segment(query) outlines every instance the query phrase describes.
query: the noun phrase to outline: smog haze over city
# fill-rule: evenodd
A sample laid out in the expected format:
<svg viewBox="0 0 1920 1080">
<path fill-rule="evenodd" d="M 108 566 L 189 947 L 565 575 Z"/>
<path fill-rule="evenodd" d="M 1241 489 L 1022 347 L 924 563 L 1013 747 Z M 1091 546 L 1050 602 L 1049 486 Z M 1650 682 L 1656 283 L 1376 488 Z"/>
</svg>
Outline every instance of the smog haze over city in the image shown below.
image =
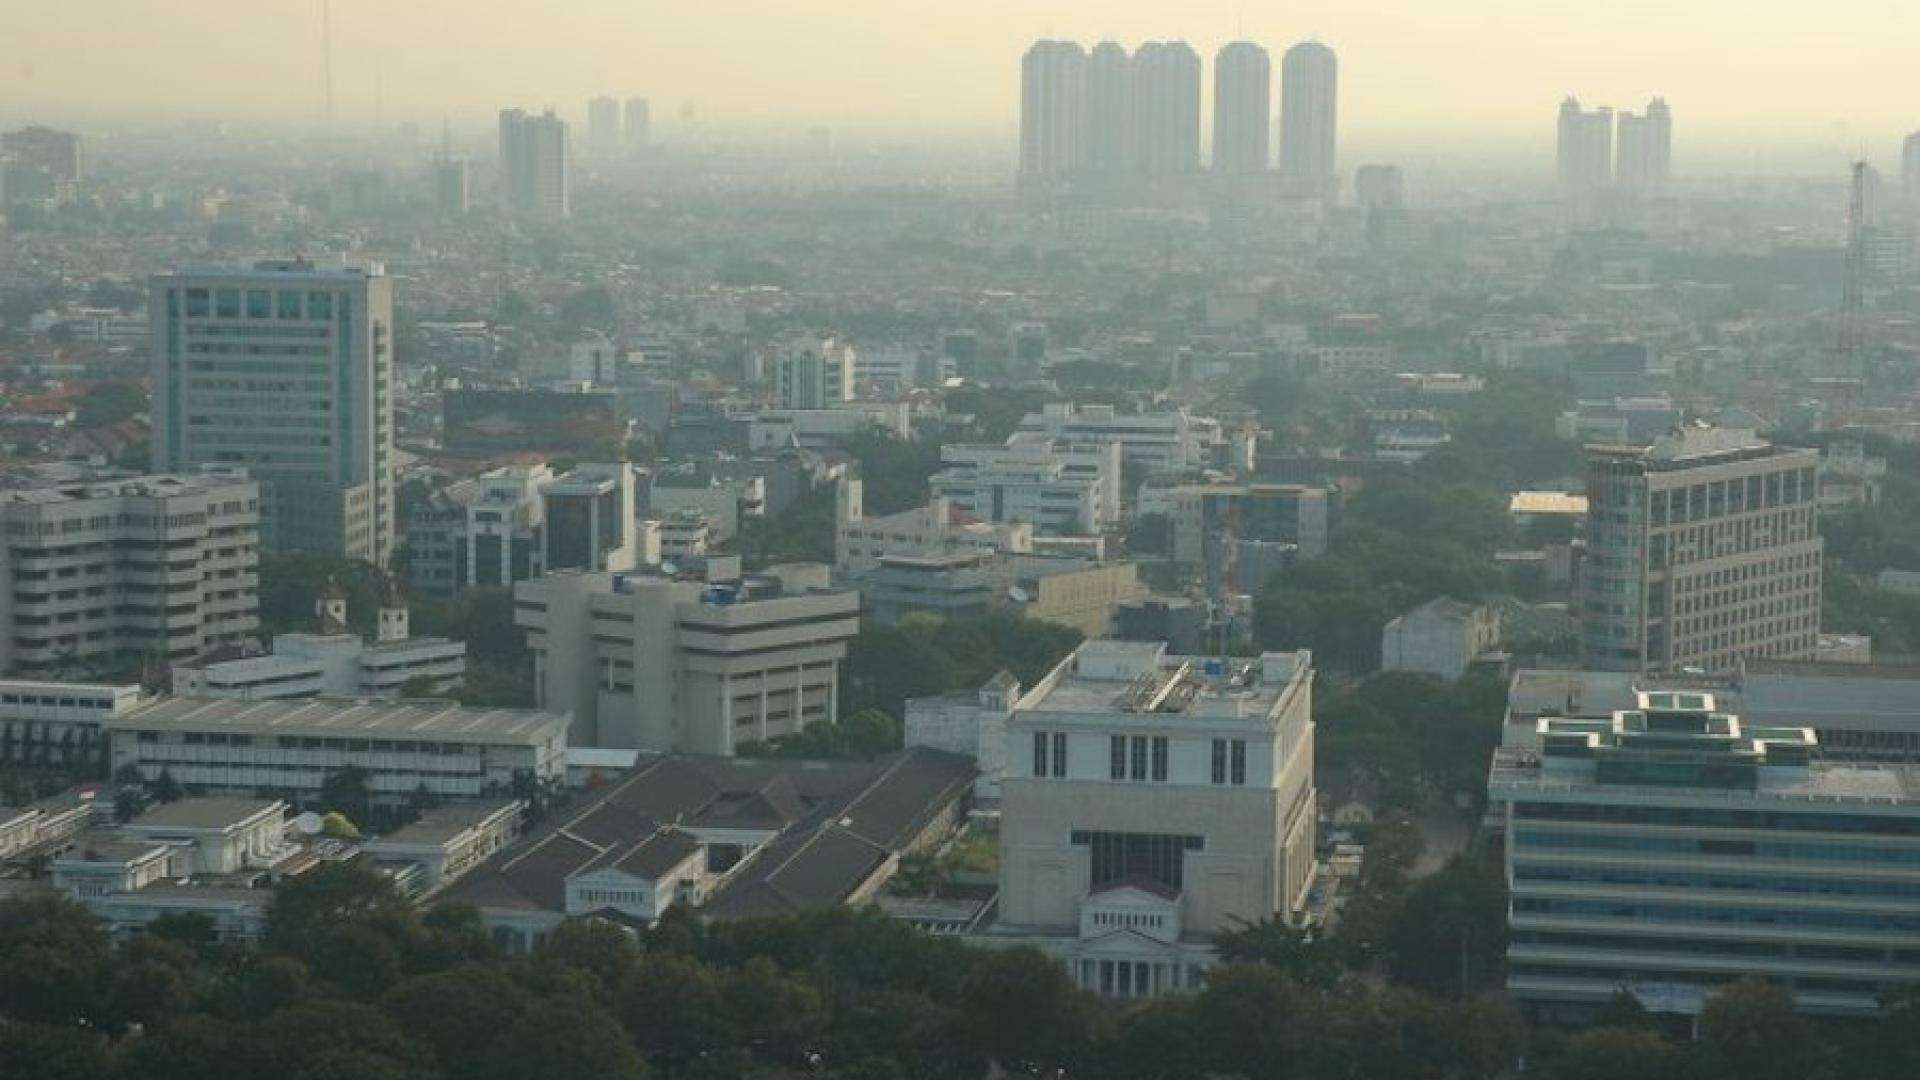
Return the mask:
<svg viewBox="0 0 1920 1080">
<path fill-rule="evenodd" d="M 1920 4 L 1894 2 L 894 0 L 18 0 L 0 15 L 0 1080 L 999 1080 L 1912 1080 L 1920 1074 Z"/>
</svg>

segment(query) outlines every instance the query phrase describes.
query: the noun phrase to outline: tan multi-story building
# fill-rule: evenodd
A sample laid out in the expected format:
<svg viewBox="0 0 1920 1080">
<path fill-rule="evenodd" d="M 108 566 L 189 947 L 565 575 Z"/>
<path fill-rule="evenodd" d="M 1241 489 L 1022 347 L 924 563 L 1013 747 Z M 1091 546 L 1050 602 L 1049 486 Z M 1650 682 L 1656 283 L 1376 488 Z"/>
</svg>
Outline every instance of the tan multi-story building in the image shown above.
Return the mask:
<svg viewBox="0 0 1920 1080">
<path fill-rule="evenodd" d="M 1292 922 L 1303 913 L 1314 879 L 1315 804 L 1310 655 L 1270 652 L 1255 660 L 1170 655 L 1162 643 L 1099 641 L 1084 644 L 1021 698 L 1006 722 L 1006 755 L 1001 787 L 1002 827 L 1000 919 L 984 941 L 1034 945 L 1061 959 L 1078 986 L 1111 996 L 1132 997 L 1197 988 L 1213 959 L 1212 935 L 1272 916 Z"/>
<path fill-rule="evenodd" d="M 259 260 L 247 266 L 185 270 L 154 276 L 150 287 L 152 458 L 155 471 L 181 470 L 209 464 L 242 466 L 261 483 L 261 538 L 269 550 L 297 550 L 367 561 L 384 568 L 391 558 L 397 529 L 393 445 L 392 281 L 380 263 L 340 259 L 320 263 L 298 258 Z"/>
<path fill-rule="evenodd" d="M 259 486 L 241 470 L 210 470 L 197 474 L 141 476 L 123 471 L 51 466 L 19 472 L 0 485 L 0 621 L 8 630 L 0 639 L 0 671 L 32 675 L 76 676 L 130 670 L 146 662 L 164 663 L 251 639 L 258 627 Z"/>
<path fill-rule="evenodd" d="M 1818 644 L 1823 546 L 1818 533 L 1817 452 L 1773 446 L 1746 429 L 1684 428 L 1641 448 L 1593 446 L 1588 451 L 1586 553 L 1579 595 L 1583 663 L 1595 669 L 1652 672 L 1730 670 L 1747 659 L 1811 659 Z"/>
<path fill-rule="evenodd" d="M 536 692 L 542 707 L 572 715 L 571 745 L 730 756 L 738 744 L 798 733 L 810 722 L 836 719 L 839 666 L 859 628 L 859 593 L 830 587 L 828 566 L 799 563 L 740 580 L 703 580 L 634 574 L 559 572 L 515 585 L 516 624 L 525 628 L 534 655 Z"/>
</svg>

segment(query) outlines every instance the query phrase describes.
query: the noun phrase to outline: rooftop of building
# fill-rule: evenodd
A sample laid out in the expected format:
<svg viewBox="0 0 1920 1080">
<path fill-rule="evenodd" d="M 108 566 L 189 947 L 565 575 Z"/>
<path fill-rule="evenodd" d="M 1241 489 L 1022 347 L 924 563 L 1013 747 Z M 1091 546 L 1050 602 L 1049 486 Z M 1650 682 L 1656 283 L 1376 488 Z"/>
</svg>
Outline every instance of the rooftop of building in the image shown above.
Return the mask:
<svg viewBox="0 0 1920 1080">
<path fill-rule="evenodd" d="M 417 820 L 371 842 L 375 845 L 410 846 L 437 846 L 505 814 L 519 814 L 527 805 L 522 801 L 509 799 L 453 803 L 428 810 Z"/>
<path fill-rule="evenodd" d="M 276 809 L 284 811 L 287 805 L 277 800 L 260 799 L 208 797 L 187 797 L 168 803 L 158 804 L 128 823 L 127 827 L 135 829 L 179 829 L 200 831 L 223 829 L 238 825 Z"/>
<path fill-rule="evenodd" d="M 590 800 L 500 853 L 455 886 L 447 895 L 488 908 L 563 911 L 568 878 L 612 864 L 641 875 L 678 864 L 691 852 L 692 834 L 709 829 L 774 835 L 764 848 L 726 877 L 704 910 L 726 918 L 826 906 L 844 900 L 944 809 L 970 789 L 977 772 L 966 758 L 914 748 L 871 763 L 710 758 L 674 755 L 644 758 L 631 772 L 590 796 Z"/>
<path fill-rule="evenodd" d="M 1587 497 L 1556 491 L 1521 491 L 1512 495 L 1509 504 L 1509 513 L 1519 515 L 1584 515 L 1589 507 Z"/>
<path fill-rule="evenodd" d="M 15 466 L 0 470 L 0 503 L 45 505 L 125 497 L 159 498 L 217 489 L 252 481 L 243 468 L 211 468 L 196 472 L 145 474 L 122 469 L 71 462 L 57 462 L 44 464 Z"/>
<path fill-rule="evenodd" d="M 1144 714 L 1226 720 L 1249 720 L 1270 716 L 1285 697 L 1311 681 L 1310 653 L 1264 653 L 1259 659 L 1171 654 L 1164 643 L 1097 640 L 1083 643 L 1020 702 L 1023 713 Z"/>
<path fill-rule="evenodd" d="M 156 279 L 225 277 L 254 278 L 266 275 L 329 278 L 363 278 L 386 275 L 384 265 L 378 261 L 338 254 L 317 257 L 267 258 L 191 266 L 157 274 Z"/>
<path fill-rule="evenodd" d="M 266 736 L 377 737 L 529 744 L 544 741 L 565 728 L 568 717 L 540 710 L 466 706 L 446 701 L 384 701 L 333 699 L 245 701 L 175 696 L 160 699 L 112 721 L 116 730 L 150 730 L 209 731 Z"/>
<path fill-rule="evenodd" d="M 1466 623 L 1472 621 L 1487 610 L 1482 606 L 1462 601 L 1449 597 L 1442 596 L 1433 599 L 1391 620 L 1388 626 L 1403 625 L 1410 620 L 1438 620 L 1455 623 Z"/>
</svg>

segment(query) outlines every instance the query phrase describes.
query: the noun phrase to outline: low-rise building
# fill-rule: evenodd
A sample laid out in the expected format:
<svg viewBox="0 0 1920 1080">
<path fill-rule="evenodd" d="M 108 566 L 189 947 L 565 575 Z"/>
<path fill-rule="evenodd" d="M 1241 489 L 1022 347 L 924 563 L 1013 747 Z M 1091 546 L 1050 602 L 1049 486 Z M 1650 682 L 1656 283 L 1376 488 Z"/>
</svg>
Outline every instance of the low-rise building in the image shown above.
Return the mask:
<svg viewBox="0 0 1920 1080">
<path fill-rule="evenodd" d="M 366 842 L 361 849 L 363 856 L 373 860 L 419 867 L 418 884 L 420 895 L 431 895 L 465 875 L 519 837 L 524 827 L 527 803 L 521 798 L 450 805 L 427 810 L 419 819 L 390 834 Z"/>
<path fill-rule="evenodd" d="M 1541 717 L 1538 748 L 1499 750 L 1489 780 L 1489 797 L 1505 814 L 1508 891 L 1508 993 L 1548 1014 L 1591 1015 L 1625 991 L 1651 1010 L 1697 1015 L 1712 992 L 1737 979 L 1755 977 L 1779 984 L 1809 1013 L 1873 1016 L 1887 991 L 1920 983 L 1920 922 L 1910 902 L 1920 889 L 1920 772 L 1914 766 L 1817 761 L 1818 740 L 1808 728 L 1760 727 L 1722 710 L 1710 693 L 1640 691 L 1633 706 L 1599 718 Z"/>
<path fill-rule="evenodd" d="M 328 777 L 348 767 L 363 771 L 370 796 L 379 803 L 398 804 L 420 792 L 441 799 L 474 799 L 514 790 L 523 785 L 562 784 L 565 778 L 568 717 L 539 710 L 470 707 L 442 701 L 382 702 L 327 699 L 248 701 L 171 696 L 146 704 L 108 722 L 114 775 L 132 767 L 151 782 L 165 772 L 191 794 L 248 794 L 277 791 L 302 802 L 316 798 Z"/>
<path fill-rule="evenodd" d="M 1042 411 L 1022 418 L 1015 435 L 1076 444 L 1117 444 L 1124 458 L 1151 473 L 1179 473 L 1211 465 L 1214 449 L 1224 438 L 1220 423 L 1213 418 L 1196 416 L 1183 409 L 1160 412 L 1121 413 L 1112 406 L 1056 402 L 1045 405 Z"/>
<path fill-rule="evenodd" d="M 568 918 L 594 917 L 644 927 L 678 904 L 717 919 L 779 915 L 871 900 L 895 871 L 902 856 L 937 845 L 962 821 L 975 770 L 966 758 L 926 749 L 910 749 L 875 762 L 807 762 L 648 755 L 628 773 L 496 855 L 439 894 L 444 901 L 474 905 L 498 942 L 515 953 L 536 947 Z"/>
<path fill-rule="evenodd" d="M 0 764 L 49 764 L 93 760 L 105 753 L 104 723 L 138 706 L 147 697 L 137 684 L 85 684 L 8 679 L 0 681 Z"/>
<path fill-rule="evenodd" d="M 838 668 L 859 628 L 859 593 L 831 587 L 829 567 L 799 563 L 736 580 L 567 572 L 515 586 L 516 624 L 527 629 L 537 696 L 545 707 L 572 715 L 572 742 L 582 746 L 730 755 L 737 744 L 797 733 L 810 722 L 838 717 Z"/>
<path fill-rule="evenodd" d="M 926 506 L 871 518 L 864 511 L 864 486 L 859 478 L 845 477 L 839 480 L 836 491 L 835 571 L 855 576 L 877 569 L 884 557 L 939 558 L 958 555 L 988 555 L 998 552 L 1026 553 L 1034 549 L 1031 523 L 993 524 L 943 498 L 935 496 Z"/>
<path fill-rule="evenodd" d="M 1382 671 L 1430 674 L 1448 680 L 1461 677 L 1475 661 L 1499 649 L 1501 640 L 1501 626 L 1498 612 L 1489 607 L 1441 597 L 1390 620 L 1382 631 Z"/>
<path fill-rule="evenodd" d="M 546 464 L 505 466 L 447 486 L 416 507 L 407 525 L 408 575 L 413 587 L 429 595 L 447 598 L 463 588 L 505 585 L 539 576 L 551 569 L 631 570 L 643 557 L 636 533 L 636 478 L 632 465 L 586 463 L 557 476 Z"/>
<path fill-rule="evenodd" d="M 909 748 L 920 747 L 957 755 L 971 760 L 979 774 L 974 786 L 974 802 L 982 807 L 997 807 L 1006 758 L 1006 724 L 1022 693 L 1021 685 L 1009 672 L 1001 671 L 976 690 L 960 690 L 934 697 L 908 699 L 905 706 L 904 745 Z"/>
</svg>

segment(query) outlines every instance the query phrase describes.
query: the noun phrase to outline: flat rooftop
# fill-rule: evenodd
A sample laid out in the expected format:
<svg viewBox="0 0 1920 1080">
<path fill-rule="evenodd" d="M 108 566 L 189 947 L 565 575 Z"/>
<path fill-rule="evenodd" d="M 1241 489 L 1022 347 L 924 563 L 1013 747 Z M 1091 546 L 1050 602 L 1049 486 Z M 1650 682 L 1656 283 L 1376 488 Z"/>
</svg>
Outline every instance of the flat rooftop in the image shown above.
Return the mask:
<svg viewBox="0 0 1920 1080">
<path fill-rule="evenodd" d="M 0 502 L 22 505 L 52 505 L 128 497 L 163 498 L 228 487 L 252 480 L 243 470 L 216 469 L 202 472 L 144 474 L 111 468 L 99 468 L 69 463 L 54 463 L 43 466 L 28 466 L 0 471 Z"/>
<path fill-rule="evenodd" d="M 172 730 L 272 736 L 375 737 L 527 744 L 543 741 L 566 727 L 567 717 L 542 710 L 472 707 L 444 701 L 404 702 L 333 699 L 250 701 L 168 696 L 111 721 L 113 730 Z"/>
<path fill-rule="evenodd" d="M 1019 704 L 1023 713 L 1127 714 L 1185 716 L 1201 719 L 1244 720 L 1268 716 L 1295 687 L 1312 676 L 1310 653 L 1267 653 L 1258 658 L 1172 655 L 1163 643 L 1100 640 L 1085 643 Z"/>
<path fill-rule="evenodd" d="M 221 829 L 244 822 L 276 807 L 284 809 L 286 805 L 277 800 L 211 797 L 191 797 L 157 805 L 128 823 L 127 829 L 187 829 L 200 830 Z"/>
<path fill-rule="evenodd" d="M 1817 761 L 1803 767 L 1760 767 L 1754 788 L 1631 785 L 1599 782 L 1589 770 L 1551 766 L 1539 750 L 1512 747 L 1496 750 L 1489 784 L 1496 798 L 1521 796 L 1530 790 L 1542 792 L 1584 792 L 1599 796 L 1618 793 L 1683 802 L 1703 800 L 1719 803 L 1746 801 L 1798 801 L 1876 805 L 1920 809 L 1920 766 L 1881 764 L 1847 764 Z"/>
</svg>

